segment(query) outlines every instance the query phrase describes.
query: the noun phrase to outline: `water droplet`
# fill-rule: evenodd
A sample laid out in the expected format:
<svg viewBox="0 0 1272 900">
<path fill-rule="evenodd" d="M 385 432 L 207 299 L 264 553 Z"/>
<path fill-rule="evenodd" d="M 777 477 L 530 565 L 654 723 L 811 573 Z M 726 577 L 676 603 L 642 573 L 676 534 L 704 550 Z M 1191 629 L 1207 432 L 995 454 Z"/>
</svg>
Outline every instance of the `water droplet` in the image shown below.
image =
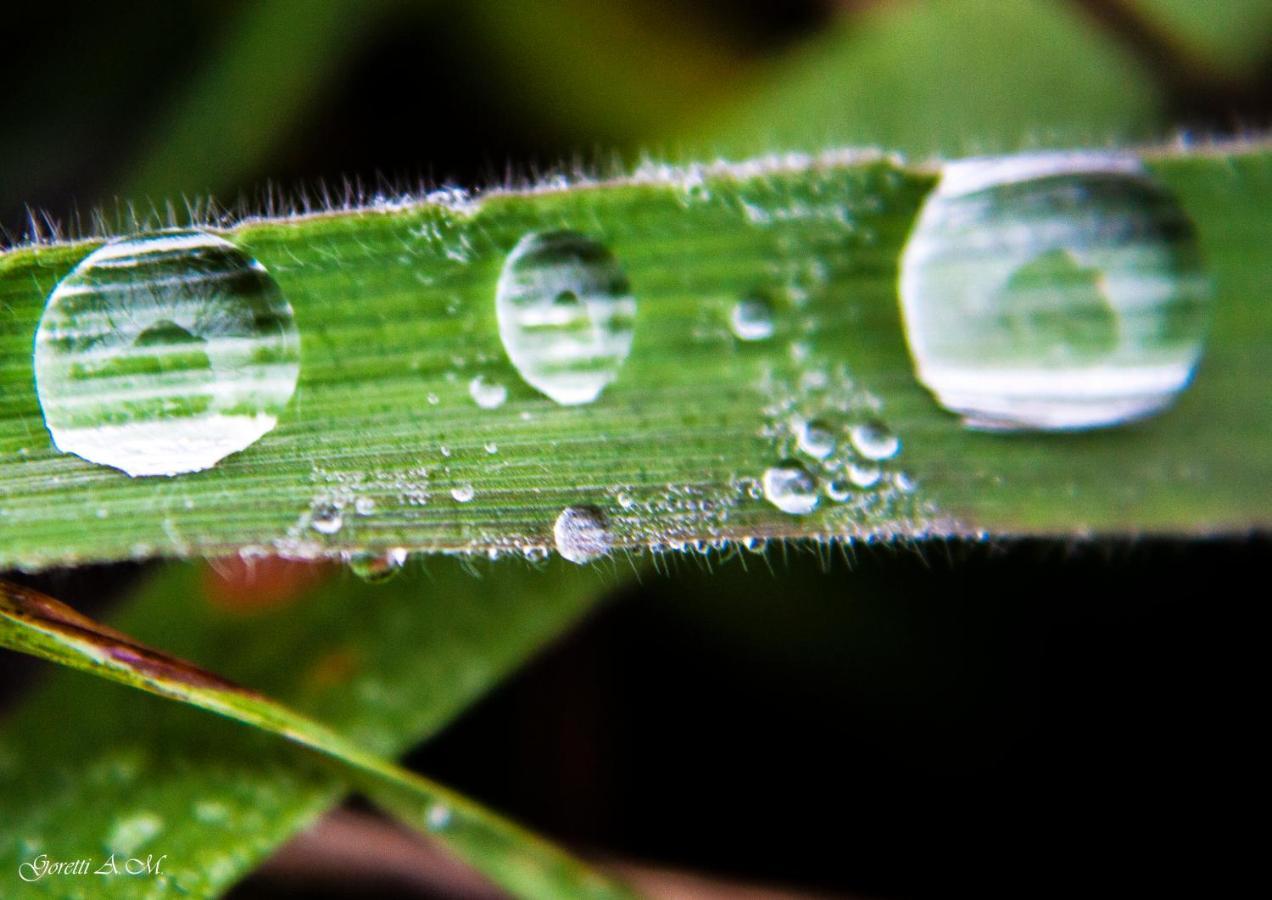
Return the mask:
<svg viewBox="0 0 1272 900">
<path fill-rule="evenodd" d="M 612 542 L 607 518 L 601 509 L 590 506 L 569 506 L 561 512 L 554 524 L 554 538 L 558 553 L 569 561 L 582 564 L 600 558 L 609 552 Z"/>
<path fill-rule="evenodd" d="M 509 254 L 499 278 L 496 295 L 496 310 L 501 340 L 513 365 L 527 383 L 562 405 L 591 403 L 616 376 L 631 349 L 637 307 L 622 269 L 608 249 L 593 240 L 571 231 L 526 234 Z"/>
<path fill-rule="evenodd" d="M 868 460 L 877 461 L 890 459 L 900 451 L 900 438 L 880 422 L 866 422 L 853 425 L 849 431 L 851 441 L 857 452 Z"/>
<path fill-rule="evenodd" d="M 341 508 L 337 505 L 332 503 L 322 503 L 312 508 L 310 516 L 310 526 L 321 534 L 332 535 L 340 531 L 343 525 L 343 516 Z"/>
<path fill-rule="evenodd" d="M 742 541 L 742 545 L 745 550 L 754 554 L 761 554 L 766 551 L 768 542 L 767 538 L 760 536 L 749 536 Z"/>
<path fill-rule="evenodd" d="M 198 231 L 152 233 L 113 241 L 90 253 L 60 282 L 49 297 L 36 334 L 34 363 L 39 399 L 49 431 L 58 449 L 136 476 L 179 474 L 207 469 L 231 453 L 245 449 L 271 430 L 294 392 L 299 372 L 300 343 L 291 308 L 263 266 L 226 241 Z"/>
<path fill-rule="evenodd" d="M 106 848 L 108 852 L 129 856 L 134 854 L 162 831 L 164 823 L 162 818 L 155 813 L 146 811 L 118 819 L 106 838 Z"/>
<path fill-rule="evenodd" d="M 854 461 L 847 466 L 846 472 L 848 480 L 857 487 L 863 489 L 872 487 L 878 483 L 883 475 L 880 467 L 873 463 L 863 463 Z"/>
<path fill-rule="evenodd" d="M 970 426 L 987 428 L 1082 429 L 1116 424 L 1164 410 L 1188 384 L 1201 353 L 1209 314 L 1209 290 L 1201 269 L 1192 225 L 1175 199 L 1150 179 L 1137 159 L 1114 154 L 1037 154 L 948 164 L 937 189 L 928 198 L 904 253 L 900 286 L 907 336 L 918 377 L 945 407 L 962 415 Z"/>
<path fill-rule="evenodd" d="M 347 560 L 350 571 L 358 577 L 370 583 L 381 583 L 389 580 L 402 570 L 408 557 L 407 549 L 403 548 L 392 548 L 382 553 L 356 553 L 349 556 Z"/>
<path fill-rule="evenodd" d="M 469 392 L 475 403 L 483 409 L 494 409 L 500 407 L 507 399 L 507 389 L 505 385 L 495 382 L 486 381 L 484 377 L 479 375 L 473 378 L 469 384 Z"/>
<path fill-rule="evenodd" d="M 750 295 L 736 302 L 730 313 L 730 324 L 733 334 L 739 339 L 745 341 L 758 341 L 768 339 L 774 334 L 775 328 L 774 314 L 772 305 L 768 299 L 759 295 Z"/>
<path fill-rule="evenodd" d="M 426 819 L 427 825 L 430 829 L 435 831 L 443 829 L 449 825 L 452 817 L 452 812 L 448 805 L 440 803 L 435 803 L 429 806 L 426 815 Z"/>
<path fill-rule="evenodd" d="M 356 513 L 361 516 L 368 516 L 374 513 L 376 506 L 375 498 L 362 496 L 355 499 L 354 506 Z"/>
<path fill-rule="evenodd" d="M 816 478 L 805 469 L 802 464 L 794 460 L 787 460 L 765 470 L 762 480 L 764 495 L 769 502 L 784 512 L 800 515 L 811 512 L 818 504 L 818 486 Z"/>
<path fill-rule="evenodd" d="M 456 502 L 463 503 L 471 502 L 475 495 L 475 487 L 470 483 L 465 483 L 456 486 L 451 489 L 451 496 Z"/>
<path fill-rule="evenodd" d="M 800 451 L 817 459 L 825 459 L 833 453 L 837 444 L 837 439 L 833 429 L 827 424 L 820 420 L 812 420 L 800 423 L 797 432 L 797 445 Z"/>
<path fill-rule="evenodd" d="M 630 493 L 623 491 L 625 492 L 619 492 L 616 499 L 620 507 L 625 510 L 630 510 L 635 504 L 635 500 Z"/>
<path fill-rule="evenodd" d="M 485 452 L 490 455 L 494 455 L 498 453 L 498 446 L 496 442 L 492 441 L 487 441 L 484 445 Z"/>
<path fill-rule="evenodd" d="M 836 478 L 830 481 L 826 487 L 826 494 L 832 501 L 841 503 L 850 499 L 852 495 L 853 486 L 850 480 Z"/>
</svg>

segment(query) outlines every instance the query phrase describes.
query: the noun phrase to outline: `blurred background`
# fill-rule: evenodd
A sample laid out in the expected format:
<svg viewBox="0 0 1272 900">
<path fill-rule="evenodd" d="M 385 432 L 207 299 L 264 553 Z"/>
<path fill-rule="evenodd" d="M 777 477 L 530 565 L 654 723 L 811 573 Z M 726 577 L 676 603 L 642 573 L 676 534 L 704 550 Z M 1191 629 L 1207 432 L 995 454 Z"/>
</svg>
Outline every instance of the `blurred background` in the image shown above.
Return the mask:
<svg viewBox="0 0 1272 900">
<path fill-rule="evenodd" d="M 656 862 L 752 885 L 878 897 L 1192 888 L 1209 894 L 1233 885 L 1254 857 L 1254 836 L 1232 817 L 1259 813 L 1266 746 L 1255 735 L 1268 669 L 1256 641 L 1267 632 L 1261 584 L 1268 542 L 1256 539 L 1080 545 L 1035 542 L 862 551 L 848 559 L 802 548 L 706 568 L 691 559 L 617 592 L 592 619 L 411 757 L 410 764 L 572 844 L 608 858 Z M 31 3 L 7 14 L 0 116 L 0 225 L 10 242 L 88 228 L 99 209 L 110 222 L 214 197 L 226 208 L 259 213 L 271 202 L 370 195 L 445 183 L 476 189 L 562 170 L 610 171 L 650 155 L 671 159 L 873 143 L 921 157 L 1059 145 L 1195 140 L 1265 131 L 1272 122 L 1272 4 L 1264 0 L 698 0 L 473 0 L 273 0 L 258 2 Z M 234 896 L 429 896 L 454 892 L 386 874 L 354 886 L 274 866 L 250 878 Z M 101 611 L 138 572 L 132 567 L 18 577 L 86 610 Z M 30 667 L 0 658 L 8 690 L 30 677 Z"/>
</svg>

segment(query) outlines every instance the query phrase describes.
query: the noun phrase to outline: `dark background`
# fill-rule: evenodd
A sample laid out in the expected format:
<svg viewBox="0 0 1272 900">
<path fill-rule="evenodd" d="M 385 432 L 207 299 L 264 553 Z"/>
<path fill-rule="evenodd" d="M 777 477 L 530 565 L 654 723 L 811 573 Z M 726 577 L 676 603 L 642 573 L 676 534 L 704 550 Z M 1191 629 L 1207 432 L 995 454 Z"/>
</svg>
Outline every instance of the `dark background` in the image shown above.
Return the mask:
<svg viewBox="0 0 1272 900">
<path fill-rule="evenodd" d="M 550 834 L 603 855 L 677 865 L 760 883 L 889 897 L 957 894 L 1230 893 L 1251 873 L 1265 801 L 1266 742 L 1258 737 L 1266 708 L 1266 539 L 1193 542 L 928 544 L 916 550 L 863 550 L 848 561 L 800 547 L 726 564 L 710 574 L 689 558 L 613 598 L 588 622 L 410 758 L 412 765 Z M 319 183 L 398 187 L 445 180 L 474 188 L 571 160 L 630 159 L 641 143 L 634 129 L 574 122 L 541 98 L 531 102 L 472 45 L 473 24 L 454 4 L 398 4 L 325 55 L 304 78 L 307 99 L 287 110 L 275 134 L 225 136 L 265 147 L 229 172 L 208 173 L 195 164 L 178 192 L 257 204 L 267 181 L 291 194 Z M 246 3 L 32 4 L 6 14 L 7 49 L 0 63 L 0 223 L 14 240 L 28 232 L 28 206 L 67 224 L 128 197 L 143 205 L 164 179 L 136 179 L 183 90 L 225 46 Z M 1269 122 L 1269 57 L 1238 78 L 1200 74 L 1173 63 L 1170 41 L 1114 4 L 1080 0 L 1091 19 L 1151 62 L 1168 91 L 1173 124 L 1223 134 Z M 868 3 L 781 2 L 676 4 L 644 0 L 623 13 L 659 29 L 680 14 L 742 64 L 772 58 Z M 90 611 L 137 573 L 134 566 L 22 579 Z M 261 874 L 235 891 L 240 899 L 316 892 Z M 31 672 L 4 655 L 0 675 L 10 690 Z M 332 885 L 322 896 L 371 896 Z"/>
</svg>

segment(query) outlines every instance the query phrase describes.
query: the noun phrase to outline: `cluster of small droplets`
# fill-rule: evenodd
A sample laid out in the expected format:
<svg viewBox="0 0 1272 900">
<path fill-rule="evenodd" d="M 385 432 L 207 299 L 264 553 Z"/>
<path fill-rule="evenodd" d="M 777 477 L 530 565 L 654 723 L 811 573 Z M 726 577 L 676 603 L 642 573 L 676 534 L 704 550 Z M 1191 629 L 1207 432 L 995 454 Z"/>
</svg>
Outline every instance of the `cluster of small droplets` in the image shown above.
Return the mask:
<svg viewBox="0 0 1272 900">
<path fill-rule="evenodd" d="M 915 515 L 902 498 L 913 491 L 913 481 L 895 466 L 902 449 L 900 437 L 884 422 L 881 400 L 857 386 L 844 367 L 820 366 L 806 356 L 797 376 L 788 379 L 767 372 L 759 387 L 768 401 L 761 435 L 773 443 L 775 461 L 758 480 L 758 491 L 765 500 L 784 512 L 794 515 L 809 515 L 827 500 L 832 508 L 848 517 L 843 523 L 846 528 L 867 531 L 873 523 Z"/>
</svg>

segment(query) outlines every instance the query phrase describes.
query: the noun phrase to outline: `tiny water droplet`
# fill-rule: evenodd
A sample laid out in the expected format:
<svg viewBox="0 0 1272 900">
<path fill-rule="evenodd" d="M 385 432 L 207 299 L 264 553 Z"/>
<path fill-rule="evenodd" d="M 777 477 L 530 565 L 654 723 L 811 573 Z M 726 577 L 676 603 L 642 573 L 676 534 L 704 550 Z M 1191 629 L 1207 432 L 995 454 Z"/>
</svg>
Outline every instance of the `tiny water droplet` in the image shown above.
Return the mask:
<svg viewBox="0 0 1272 900">
<path fill-rule="evenodd" d="M 135 476 L 174 475 L 208 469 L 226 456 L 245 449 L 271 430 L 296 389 L 301 345 L 290 306 L 265 268 L 224 239 L 194 231 L 150 233 L 112 241 L 91 252 L 60 282 L 49 297 L 36 334 L 34 364 L 39 399 L 50 434 L 58 449 Z"/>
<path fill-rule="evenodd" d="M 818 484 L 816 478 L 796 460 L 787 460 L 769 468 L 764 473 L 762 481 L 765 499 L 784 512 L 799 515 L 808 513 L 815 509 L 818 504 Z"/>
<path fill-rule="evenodd" d="M 899 437 L 882 423 L 872 421 L 853 425 L 849 431 L 850 439 L 856 451 L 868 460 L 876 461 L 887 460 L 897 455 L 901 446 Z"/>
<path fill-rule="evenodd" d="M 760 536 L 749 536 L 742 541 L 742 545 L 745 550 L 754 554 L 761 554 L 765 552 L 768 542 L 767 538 Z"/>
<path fill-rule="evenodd" d="M 338 533 L 343 525 L 343 516 L 341 508 L 337 505 L 332 503 L 323 503 L 312 508 L 310 516 L 310 526 L 321 534 L 330 535 Z"/>
<path fill-rule="evenodd" d="M 381 583 L 389 580 L 401 571 L 407 560 L 408 554 L 405 548 L 392 548 L 382 553 L 356 553 L 348 556 L 348 565 L 351 572 L 362 580 L 372 583 Z"/>
<path fill-rule="evenodd" d="M 490 455 L 494 455 L 498 453 L 498 446 L 496 442 L 492 441 L 487 441 L 484 445 L 485 452 Z"/>
<path fill-rule="evenodd" d="M 429 806 L 426 815 L 427 826 L 432 830 L 436 831 L 444 829 L 449 825 L 452 817 L 452 812 L 449 806 L 441 803 L 435 803 Z"/>
<path fill-rule="evenodd" d="M 512 364 L 527 383 L 561 405 L 592 403 L 617 375 L 632 346 L 636 307 L 626 276 L 610 251 L 599 243 L 573 231 L 530 233 L 518 242 L 503 265 L 496 291 L 496 310 L 501 340 Z"/>
<path fill-rule="evenodd" d="M 376 506 L 376 502 L 374 498 L 365 496 L 361 496 L 355 499 L 354 504 L 355 512 L 361 516 L 368 516 L 374 513 Z"/>
<path fill-rule="evenodd" d="M 800 423 L 797 432 L 797 446 L 800 451 L 817 459 L 825 459 L 833 453 L 837 445 L 837 439 L 834 431 L 827 423 L 816 419 Z"/>
<path fill-rule="evenodd" d="M 455 486 L 451 490 L 451 496 L 456 502 L 463 503 L 467 503 L 474 499 L 475 493 L 475 488 L 470 482 Z"/>
<path fill-rule="evenodd" d="M 625 510 L 629 510 L 635 505 L 635 501 L 631 494 L 625 491 L 619 493 L 616 498 L 620 507 Z"/>
<path fill-rule="evenodd" d="M 1209 293 L 1191 223 L 1175 198 L 1152 180 L 1136 158 L 1116 154 L 1070 153 L 966 160 L 947 165 L 938 188 L 927 199 L 903 255 L 900 291 L 907 337 L 918 377 L 944 407 L 963 416 L 968 425 L 981 428 L 1062 430 L 1110 426 L 1155 413 L 1169 406 L 1190 381 L 1202 351 L 1209 314 Z"/>
<path fill-rule="evenodd" d="M 826 487 L 826 494 L 832 501 L 841 503 L 850 499 L 852 495 L 853 485 L 851 481 L 846 479 L 837 478 L 830 481 Z"/>
<path fill-rule="evenodd" d="M 595 506 L 581 505 L 568 507 L 561 512 L 554 524 L 554 538 L 558 553 L 567 560 L 580 564 L 595 560 L 608 553 L 612 545 L 612 538 L 604 512 Z"/>
<path fill-rule="evenodd" d="M 847 478 L 855 486 L 863 489 L 872 487 L 878 483 L 882 476 L 882 469 L 875 463 L 863 463 L 854 461 L 848 464 L 846 471 Z"/>
<path fill-rule="evenodd" d="M 751 342 L 765 340 L 771 337 L 775 331 L 774 313 L 771 302 L 765 297 L 758 295 L 750 295 L 738 301 L 732 308 L 730 314 L 730 324 L 733 334 L 740 340 Z"/>
<path fill-rule="evenodd" d="M 505 385 L 495 382 L 487 381 L 483 376 L 478 375 L 469 382 L 469 391 L 472 398 L 477 405 L 484 409 L 494 409 L 500 407 L 507 400 L 507 389 Z"/>
</svg>

